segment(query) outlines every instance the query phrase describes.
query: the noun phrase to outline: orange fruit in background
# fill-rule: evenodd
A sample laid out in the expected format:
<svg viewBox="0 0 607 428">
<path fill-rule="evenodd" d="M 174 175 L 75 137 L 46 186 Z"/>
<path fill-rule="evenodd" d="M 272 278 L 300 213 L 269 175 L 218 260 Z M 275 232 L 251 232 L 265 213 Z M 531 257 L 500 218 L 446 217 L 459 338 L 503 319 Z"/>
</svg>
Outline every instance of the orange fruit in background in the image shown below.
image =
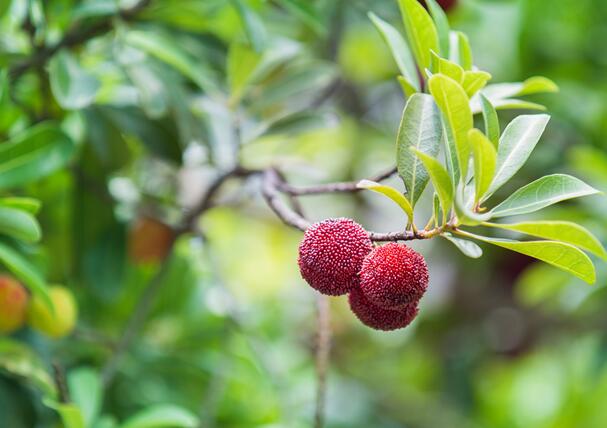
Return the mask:
<svg viewBox="0 0 607 428">
<path fill-rule="evenodd" d="M 0 333 L 7 334 L 15 331 L 22 327 L 25 322 L 29 297 L 27 290 L 23 286 L 23 285 L 13 278 L 7 275 L 0 275 Z"/>
<path fill-rule="evenodd" d="M 130 230 L 128 239 L 129 255 L 132 260 L 138 263 L 155 263 L 163 261 L 168 254 L 175 238 L 175 234 L 172 228 L 164 223 L 150 217 L 140 217 Z"/>
</svg>

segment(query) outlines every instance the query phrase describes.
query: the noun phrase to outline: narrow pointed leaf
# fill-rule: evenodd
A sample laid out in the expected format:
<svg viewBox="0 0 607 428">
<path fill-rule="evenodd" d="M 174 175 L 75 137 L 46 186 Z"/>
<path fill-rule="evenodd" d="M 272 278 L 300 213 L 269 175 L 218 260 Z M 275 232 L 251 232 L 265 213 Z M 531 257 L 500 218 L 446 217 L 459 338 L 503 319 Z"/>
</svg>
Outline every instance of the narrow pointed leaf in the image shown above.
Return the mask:
<svg viewBox="0 0 607 428">
<path fill-rule="evenodd" d="M 497 206 L 491 210 L 492 217 L 502 217 L 530 213 L 564 200 L 595 194 L 600 192 L 576 178 L 563 174 L 553 174 L 541 178 L 519 189 Z"/>
<path fill-rule="evenodd" d="M 575 223 L 564 221 L 551 221 L 543 220 L 541 221 L 534 221 L 511 224 L 506 224 L 486 223 L 485 225 L 496 228 L 514 231 L 541 238 L 568 243 L 590 252 L 607 261 L 607 252 L 598 239 L 592 235 L 592 233 L 583 227 Z"/>
<path fill-rule="evenodd" d="M 454 191 L 452 182 L 449 174 L 438 160 L 418 150 L 411 148 L 412 151 L 420 158 L 423 163 L 425 168 L 428 172 L 440 201 L 443 213 L 443 223 L 445 222 L 453 204 Z"/>
<path fill-rule="evenodd" d="M 0 206 L 0 234 L 7 235 L 28 242 L 37 242 L 41 237 L 41 232 L 39 224 L 33 215 L 28 212 L 18 209 L 4 206 Z"/>
<path fill-rule="evenodd" d="M 441 217 L 440 216 L 440 210 L 441 212 L 440 205 L 440 199 L 436 191 L 433 195 L 433 213 L 435 225 L 438 226 L 440 222 Z"/>
<path fill-rule="evenodd" d="M 357 185 L 358 188 L 371 190 L 386 196 L 399 205 L 403 211 L 407 214 L 410 223 L 413 219 L 413 208 L 411 204 L 407 198 L 400 192 L 396 189 L 392 187 L 384 185 L 368 180 L 361 180 Z"/>
<path fill-rule="evenodd" d="M 33 215 L 37 214 L 41 207 L 41 203 L 38 199 L 23 197 L 6 197 L 0 199 L 0 206 L 4 207 L 13 208 L 23 211 L 27 212 Z"/>
<path fill-rule="evenodd" d="M 231 0 L 231 2 L 237 11 L 248 39 L 256 52 L 261 52 L 265 49 L 267 38 L 267 33 L 263 22 L 257 13 L 247 5 L 244 0 Z"/>
<path fill-rule="evenodd" d="M 469 99 L 461 86 L 454 80 L 446 76 L 439 74 L 435 74 L 429 80 L 429 88 L 443 116 L 445 126 L 448 130 L 449 140 L 452 140 L 452 148 L 455 152 L 458 164 L 456 169 L 460 172 L 461 179 L 464 180 L 467 175 L 468 163 L 470 152 L 470 147 L 468 141 L 468 132 L 472 129 L 473 123 L 472 114 L 469 105 Z"/>
<path fill-rule="evenodd" d="M 489 85 L 485 88 L 484 92 L 487 97 L 491 99 L 503 99 L 539 93 L 551 93 L 558 92 L 558 86 L 551 80 L 540 76 L 536 76 L 528 79 L 523 82 L 511 83 L 500 83 Z"/>
<path fill-rule="evenodd" d="M 404 110 L 397 138 L 397 162 L 398 172 L 404 183 L 412 206 L 414 206 L 421 195 L 429 179 L 428 174 L 424 167 L 422 161 L 409 149 L 412 147 L 433 157 L 438 154 L 441 142 L 442 128 L 439 111 L 432 97 L 426 94 L 415 94 L 408 101 Z"/>
<path fill-rule="evenodd" d="M 499 145 L 500 132 L 500 126 L 498 116 L 496 110 L 488 99 L 482 94 L 480 96 L 482 107 L 482 112 L 485 130 L 485 133 L 496 149 L 497 149 Z"/>
<path fill-rule="evenodd" d="M 173 405 L 164 404 L 162 405 L 155 405 L 147 408 L 137 413 L 126 420 L 121 426 L 121 428 L 158 428 L 163 427 L 186 428 L 194 428 L 198 426 L 200 422 L 196 416 L 184 408 Z"/>
<path fill-rule="evenodd" d="M 421 70 L 429 67 L 430 63 L 430 50 L 439 51 L 439 42 L 436 28 L 430 16 L 423 6 L 416 0 L 399 0 L 399 4 L 408 40 L 419 68 Z"/>
<path fill-rule="evenodd" d="M 417 70 L 413 56 L 407 44 L 398 30 L 391 25 L 374 14 L 370 12 L 368 15 L 371 20 L 388 46 L 397 65 L 401 73 L 404 77 L 409 85 L 414 88 L 416 93 L 420 90 Z"/>
<path fill-rule="evenodd" d="M 497 162 L 496 166 L 495 177 L 489 189 L 488 194 L 492 194 L 510 179 L 523 165 L 527 160 L 538 142 L 549 120 L 549 116 L 543 114 L 539 115 L 524 115 L 516 118 L 508 124 L 500 140 L 497 155 Z"/>
<path fill-rule="evenodd" d="M 438 58 L 438 72 L 447 76 L 454 80 L 461 85 L 464 79 L 464 69 L 459 65 L 443 58 Z"/>
<path fill-rule="evenodd" d="M 473 65 L 473 60 L 472 53 L 468 38 L 464 33 L 460 32 L 456 32 L 457 41 L 458 49 L 458 63 L 462 66 L 464 70 L 471 70 Z"/>
<path fill-rule="evenodd" d="M 445 233 L 440 236 L 454 244 L 463 254 L 471 258 L 480 258 L 483 253 L 481 248 L 475 243 L 471 241 L 455 237 L 449 233 Z"/>
<path fill-rule="evenodd" d="M 471 97 L 484 87 L 491 78 L 491 74 L 483 71 L 465 71 L 463 77 L 463 81 L 462 85 L 468 97 Z"/>
<path fill-rule="evenodd" d="M 404 76 L 400 75 L 397 78 L 397 79 L 406 98 L 408 98 L 419 91 L 413 86 L 413 83 L 409 82 Z"/>
<path fill-rule="evenodd" d="M 488 189 L 492 181 L 495 170 L 496 162 L 496 151 L 492 144 L 483 133 L 476 129 L 472 129 L 468 134 L 473 153 L 474 165 L 475 197 L 475 203 L 478 203 Z"/>
<path fill-rule="evenodd" d="M 580 250 L 572 245 L 560 242 L 552 241 L 519 241 L 486 237 L 472 234 L 468 232 L 458 231 L 458 235 L 475 239 L 517 252 L 540 260 L 566 271 L 591 284 L 595 282 L 596 278 L 595 269 L 589 257 Z"/>
<path fill-rule="evenodd" d="M 436 27 L 439 40 L 440 54 L 444 57 L 449 57 L 449 47 L 450 43 L 449 40 L 450 28 L 447 16 L 441 6 L 434 0 L 425 0 Z"/>
</svg>

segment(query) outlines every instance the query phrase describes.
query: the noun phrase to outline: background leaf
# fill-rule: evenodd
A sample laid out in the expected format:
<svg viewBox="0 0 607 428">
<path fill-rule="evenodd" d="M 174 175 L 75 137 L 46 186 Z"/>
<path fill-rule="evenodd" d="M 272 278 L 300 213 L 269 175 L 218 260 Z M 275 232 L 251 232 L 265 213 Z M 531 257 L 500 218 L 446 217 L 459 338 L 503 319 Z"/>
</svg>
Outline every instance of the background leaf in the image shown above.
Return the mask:
<svg viewBox="0 0 607 428">
<path fill-rule="evenodd" d="M 65 109 L 78 109 L 86 107 L 92 103 L 100 87 L 100 83 L 94 76 L 82 69 L 74 57 L 66 50 L 62 50 L 52 58 L 49 64 L 49 79 L 52 92 L 58 103 Z"/>
<path fill-rule="evenodd" d="M 434 0 L 425 0 L 435 24 L 439 40 L 440 51 L 440 55 L 444 57 L 449 57 L 449 47 L 450 43 L 449 39 L 450 29 L 448 18 L 440 5 Z"/>
<path fill-rule="evenodd" d="M 121 425 L 121 428 L 193 428 L 197 427 L 199 423 L 198 418 L 188 411 L 180 407 L 172 405 L 156 405 L 140 412 L 130 418 Z"/>
<path fill-rule="evenodd" d="M 430 51 L 439 52 L 439 42 L 436 28 L 430 16 L 421 4 L 416 0 L 399 0 L 399 4 L 405 27 L 407 37 L 420 70 L 424 70 L 430 66 Z"/>
<path fill-rule="evenodd" d="M 4 206 L 0 206 L 0 233 L 28 242 L 37 242 L 41 237 L 41 232 L 39 224 L 33 215 L 26 211 L 14 208 Z"/>
</svg>

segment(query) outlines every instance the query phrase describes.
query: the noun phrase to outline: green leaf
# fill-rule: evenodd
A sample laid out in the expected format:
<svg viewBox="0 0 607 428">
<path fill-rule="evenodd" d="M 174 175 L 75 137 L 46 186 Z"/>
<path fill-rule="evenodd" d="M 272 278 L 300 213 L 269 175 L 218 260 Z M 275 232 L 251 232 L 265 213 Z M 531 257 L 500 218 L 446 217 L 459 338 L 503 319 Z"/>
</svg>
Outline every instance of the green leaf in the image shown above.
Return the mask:
<svg viewBox="0 0 607 428">
<path fill-rule="evenodd" d="M 25 211 L 19 209 L 2 206 L 0 206 L 0 233 L 28 242 L 37 242 L 41 237 L 41 232 L 39 224 L 33 215 Z"/>
<path fill-rule="evenodd" d="M 267 34 L 265 27 L 262 20 L 256 12 L 248 6 L 244 0 L 230 0 L 237 11 L 243 25 L 246 34 L 251 44 L 256 52 L 262 52 L 264 49 L 266 44 Z"/>
<path fill-rule="evenodd" d="M 544 77 L 536 76 L 528 79 L 523 82 L 515 83 L 501 83 L 489 85 L 485 88 L 484 92 L 487 97 L 491 99 L 503 99 L 539 93 L 553 93 L 558 92 L 558 86 L 552 81 Z"/>
<path fill-rule="evenodd" d="M 99 375 L 96 371 L 90 368 L 84 367 L 69 371 L 67 378 L 69 392 L 74 402 L 81 411 L 86 427 L 91 427 L 97 418 L 100 409 L 102 397 L 102 387 Z"/>
<path fill-rule="evenodd" d="M 506 224 L 486 223 L 485 225 L 491 227 L 514 231 L 541 238 L 568 243 L 588 251 L 607 261 L 607 252 L 598 239 L 592 235 L 592 233 L 583 227 L 575 223 L 564 221 L 549 221 L 543 220 L 537 221 L 524 222 L 513 224 Z"/>
<path fill-rule="evenodd" d="M 53 409 L 57 411 L 60 416 L 63 423 L 64 428 L 85 428 L 86 426 L 82 414 L 80 410 L 75 404 L 69 403 L 61 403 L 54 400 L 48 399 L 43 399 L 43 403 L 48 407 Z"/>
<path fill-rule="evenodd" d="M 37 199 L 25 197 L 6 197 L 4 198 L 0 198 L 0 206 L 3 207 L 13 208 L 28 212 L 29 213 L 34 215 L 37 214 L 41 207 L 41 202 Z"/>
<path fill-rule="evenodd" d="M 524 115 L 516 118 L 508 124 L 502 136 L 498 147 L 495 177 L 488 191 L 488 196 L 493 193 L 514 176 L 527 160 L 538 142 L 546 127 L 550 117 L 547 115 L 542 114 L 540 115 Z"/>
<path fill-rule="evenodd" d="M 439 235 L 452 243 L 465 255 L 471 258 L 480 258 L 483 253 L 481 248 L 474 242 L 455 237 L 449 233 L 444 233 Z"/>
<path fill-rule="evenodd" d="M 168 35 L 157 31 L 149 31 L 133 30 L 125 33 L 125 41 L 130 45 L 146 52 L 173 67 L 196 84 L 202 89 L 211 93 L 218 93 L 218 89 L 210 72 L 201 62 L 191 56 L 183 50 L 181 46 Z"/>
<path fill-rule="evenodd" d="M 231 95 L 230 103 L 233 105 L 237 104 L 243 95 L 247 86 L 254 74 L 256 68 L 260 62 L 261 56 L 246 45 L 239 43 L 233 43 L 230 47 L 227 58 L 227 77 Z"/>
<path fill-rule="evenodd" d="M 502 217 L 530 213 L 564 200 L 595 194 L 600 192 L 576 178 L 565 174 L 555 174 L 545 176 L 519 189 L 497 206 L 491 210 L 492 217 Z"/>
<path fill-rule="evenodd" d="M 326 30 L 319 12 L 317 6 L 307 0 L 281 0 L 281 2 L 285 8 L 289 10 L 292 14 L 297 16 L 318 34 L 322 34 L 326 33 Z"/>
<path fill-rule="evenodd" d="M 411 204 L 407 198 L 400 192 L 396 189 L 392 187 L 384 185 L 368 180 L 361 180 L 357 185 L 358 188 L 371 190 L 384 195 L 391 199 L 400 206 L 403 211 L 407 214 L 409 223 L 413 222 L 413 208 Z"/>
<path fill-rule="evenodd" d="M 194 428 L 198 426 L 199 422 L 197 417 L 187 410 L 177 406 L 171 405 L 157 405 L 148 408 L 140 412 L 128 419 L 125 423 L 121 425 L 121 428 Z"/>
<path fill-rule="evenodd" d="M 490 238 L 473 234 L 459 230 L 455 233 L 459 235 L 475 239 L 517 252 L 540 260 L 566 271 L 591 284 L 595 282 L 596 276 L 594 266 L 588 256 L 580 250 L 572 245 L 560 242 L 552 241 L 524 241 L 526 242 L 494 238 Z"/>
<path fill-rule="evenodd" d="M 441 212 L 440 205 L 440 199 L 437 193 L 435 192 L 434 191 L 433 198 L 433 213 L 435 226 L 438 227 L 438 226 L 440 222 L 440 210 Z"/>
<path fill-rule="evenodd" d="M 8 141 L 0 144 L 0 190 L 28 183 L 46 176 L 64 166 L 71 157 L 75 150 L 75 145 L 59 127 L 51 123 L 47 122 L 32 127 L 16 135 Z"/>
<path fill-rule="evenodd" d="M 368 15 L 371 20 L 388 46 L 397 65 L 400 71 L 408 85 L 414 88 L 416 93 L 420 91 L 418 74 L 414 59 L 408 46 L 399 31 L 394 28 L 394 27 L 371 12 Z"/>
<path fill-rule="evenodd" d="M 86 107 L 92 103 L 100 87 L 100 83 L 94 76 L 82 69 L 73 56 L 66 50 L 61 50 L 54 56 L 49 63 L 49 77 L 51 89 L 55 98 L 61 107 L 68 109 L 80 109 Z"/>
<path fill-rule="evenodd" d="M 495 106 L 496 110 L 504 110 L 519 109 L 534 110 L 543 111 L 547 110 L 545 106 L 540 104 L 517 99 L 511 98 L 507 99 L 502 99 L 492 100 L 493 105 Z"/>
<path fill-rule="evenodd" d="M 404 183 L 412 206 L 414 206 L 421 195 L 429 179 L 428 174 L 421 161 L 410 149 L 412 147 L 433 157 L 437 156 L 440 148 L 442 129 L 439 111 L 436 106 L 432 97 L 426 94 L 415 94 L 409 98 L 404 110 L 397 137 L 397 162 L 398 172 Z"/>
<path fill-rule="evenodd" d="M 483 71 L 465 71 L 463 77 L 463 81 L 462 85 L 468 97 L 471 97 L 484 87 L 488 81 L 492 78 L 491 74 Z"/>
<path fill-rule="evenodd" d="M 44 396 L 53 397 L 56 395 L 56 389 L 54 381 L 46 369 L 42 361 L 30 347 L 16 340 L 4 337 L 0 337 L 0 370 L 21 378 L 25 379 L 41 391 Z"/>
<path fill-rule="evenodd" d="M 45 282 L 36 269 L 20 254 L 10 247 L 3 243 L 0 243 L 0 262 L 20 280 L 21 280 L 33 295 L 37 296 L 47 303 L 47 304 L 52 309 L 52 303 L 48 294 Z"/>
<path fill-rule="evenodd" d="M 439 40 L 440 50 L 440 54 L 444 57 L 449 57 L 449 48 L 450 42 L 449 40 L 450 28 L 447 16 L 440 5 L 434 0 L 425 0 L 436 27 Z"/>
<path fill-rule="evenodd" d="M 438 58 L 438 72 L 452 79 L 461 85 L 464 79 L 464 72 L 463 68 L 459 65 L 443 58 Z"/>
<path fill-rule="evenodd" d="M 438 160 L 414 148 L 410 148 L 422 161 L 431 179 L 436 192 L 438 195 L 441 205 L 443 213 L 443 223 L 447 222 L 447 217 L 451 210 L 453 203 L 454 191 L 452 182 L 449 174 Z"/>
<path fill-rule="evenodd" d="M 397 79 L 406 98 L 407 98 L 418 92 L 418 90 L 414 87 L 412 83 L 407 80 L 404 76 L 398 75 Z"/>
<path fill-rule="evenodd" d="M 475 193 L 475 203 L 478 203 L 484 195 L 492 182 L 496 164 L 496 151 L 492 144 L 482 132 L 476 129 L 471 129 L 468 134 L 469 141 L 473 151 L 474 167 Z"/>
<path fill-rule="evenodd" d="M 459 171 L 461 179 L 464 180 L 467 175 L 468 163 L 470 152 L 470 147 L 468 141 L 468 132 L 472 129 L 473 123 L 472 114 L 469 105 L 469 99 L 461 86 L 454 80 L 446 76 L 439 74 L 435 74 L 429 80 L 429 89 L 442 113 L 445 125 L 448 131 L 448 140 L 453 140 L 453 146 L 449 149 L 454 149 L 456 156 L 457 164 L 457 168 L 454 167 L 454 171 Z"/>
<path fill-rule="evenodd" d="M 484 122 L 485 132 L 489 139 L 493 144 L 497 151 L 499 145 L 500 132 L 500 126 L 498 117 L 497 112 L 489 100 L 482 94 L 480 94 L 481 101 L 482 105 L 482 113 Z"/>
<path fill-rule="evenodd" d="M 420 71 L 430 67 L 430 51 L 439 52 L 439 42 L 436 28 L 430 16 L 422 5 L 416 0 L 399 0 L 399 4 L 405 27 L 407 37 Z"/>
<path fill-rule="evenodd" d="M 473 65 L 473 61 L 472 54 L 468 38 L 464 33 L 460 32 L 452 31 L 450 34 L 450 59 L 455 62 L 459 64 L 465 71 L 471 70 Z"/>
</svg>

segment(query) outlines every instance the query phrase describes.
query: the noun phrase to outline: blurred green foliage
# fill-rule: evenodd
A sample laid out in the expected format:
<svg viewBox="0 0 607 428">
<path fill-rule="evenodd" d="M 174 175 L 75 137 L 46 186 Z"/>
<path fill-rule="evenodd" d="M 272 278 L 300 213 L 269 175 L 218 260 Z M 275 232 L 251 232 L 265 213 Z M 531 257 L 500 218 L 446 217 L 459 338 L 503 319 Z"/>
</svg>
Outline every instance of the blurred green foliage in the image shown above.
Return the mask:
<svg viewBox="0 0 607 428">
<path fill-rule="evenodd" d="M 71 400 L 83 410 L 74 423 L 97 428 L 163 426 L 246 427 L 310 427 L 314 403 L 315 295 L 300 277 L 295 260 L 299 233 L 283 226 L 260 200 L 255 180 L 229 185 L 218 197 L 222 204 L 205 213 L 199 225 L 204 237 L 184 235 L 177 241 L 147 320 L 120 361 L 113 381 L 104 386 L 99 375 L 116 351 L 117 341 L 159 264 L 137 263 L 129 254 L 132 226 L 141 216 L 150 216 L 176 227 L 182 212 L 192 208 L 216 175 L 240 162 L 252 169 L 280 163 L 295 183 L 350 180 L 368 176 L 394 164 L 394 141 L 404 101 L 391 54 L 367 16 L 369 10 L 401 29 L 398 7 L 392 0 L 154 0 L 147 2 L 105 0 L 16 0 L 0 2 L 0 151 L 15 144 L 24 151 L 12 154 L 13 168 L 0 176 L 2 197 L 28 196 L 40 200 L 41 243 L 33 244 L 36 230 L 26 225 L 19 236 L 3 236 L 1 260 L 6 269 L 22 271 L 30 290 L 44 287 L 43 281 L 65 284 L 76 293 L 81 316 L 75 333 L 57 342 L 26 328 L 0 342 L 0 425 L 10 428 L 53 427 L 73 417 L 71 408 L 56 397 L 52 363 L 65 370 Z M 413 244 L 427 257 L 432 281 L 415 324 L 403 331 L 382 334 L 359 325 L 342 299 L 332 302 L 333 345 L 328 383 L 327 427 L 478 427 L 597 428 L 607 426 L 607 409 L 601 401 L 607 387 L 606 269 L 598 264 L 597 285 L 590 287 L 556 269 L 503 250 L 486 247 L 483 261 L 469 260 L 441 240 Z M 530 75 L 546 75 L 558 84 L 562 93 L 532 97 L 555 114 L 542 143 L 509 190 L 556 170 L 576 173 L 600 190 L 607 191 L 607 56 L 607 4 L 601 0 L 462 0 L 448 13 L 451 26 L 468 34 L 479 67 L 492 73 L 494 82 L 519 81 Z M 370 194 L 316 196 L 304 200 L 304 210 L 313 219 L 349 215 L 375 230 L 390 231 L 404 227 L 399 208 Z M 550 217 L 580 222 L 607 243 L 606 201 L 594 196 L 583 202 L 551 208 Z M 43 46 L 54 46 L 69 31 L 87 35 L 46 58 Z M 422 197 L 418 209 L 430 214 L 432 201 Z M 515 113 L 500 113 L 503 124 Z"/>
</svg>

